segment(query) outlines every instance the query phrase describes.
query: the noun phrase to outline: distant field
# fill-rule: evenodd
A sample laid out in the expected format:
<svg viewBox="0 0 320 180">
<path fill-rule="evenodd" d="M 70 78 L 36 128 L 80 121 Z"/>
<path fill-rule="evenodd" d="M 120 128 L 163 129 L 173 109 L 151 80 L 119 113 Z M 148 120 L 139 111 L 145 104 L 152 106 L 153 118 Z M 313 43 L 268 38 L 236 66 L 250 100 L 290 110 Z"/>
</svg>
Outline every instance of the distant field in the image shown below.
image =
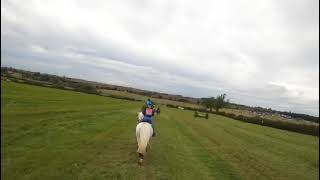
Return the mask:
<svg viewBox="0 0 320 180">
<path fill-rule="evenodd" d="M 97 89 L 102 95 L 107 96 L 114 96 L 132 98 L 138 100 L 144 101 L 149 97 L 141 95 L 133 93 L 130 93 L 126 91 L 113 90 L 101 89 Z M 288 119 L 276 114 L 272 114 L 274 115 L 266 115 L 262 116 L 260 115 L 258 116 L 265 118 L 263 119 L 267 119 L 275 121 L 283 121 L 298 124 L 319 126 L 319 123 L 317 123 L 305 120 L 299 119 L 300 120 L 294 119 Z M 27 82 L 33 84 L 41 84 L 41 86 L 52 87 L 54 86 L 49 82 L 37 80 L 30 78 L 26 78 L 21 75 L 23 74 L 17 73 L 11 73 L 8 77 L 15 79 L 15 81 L 23 83 L 23 82 Z M 159 98 L 152 98 L 152 100 L 158 104 L 169 104 L 177 106 L 181 106 L 195 108 L 203 108 L 203 106 L 197 104 L 177 101 Z M 236 109 L 224 108 L 220 110 L 220 111 L 228 113 L 232 113 L 236 115 L 242 115 L 248 117 L 253 117 L 258 115 L 250 111 L 241 109 Z M 65 89 L 74 90 L 76 89 L 74 87 L 64 86 Z M 1 79 L 7 79 L 7 76 L 3 76 L 2 74 Z"/>
<path fill-rule="evenodd" d="M 147 96 L 140 95 L 124 91 L 112 90 L 100 89 L 98 90 L 102 92 L 102 95 L 113 95 L 122 97 L 126 97 L 133 98 L 139 100 L 146 101 L 147 97 Z M 171 105 L 188 107 L 197 108 L 202 108 L 202 106 L 196 104 L 181 102 L 171 100 L 155 98 L 151 99 L 157 104 L 171 104 Z M 310 124 L 318 126 L 320 124 L 312 122 L 303 120 L 287 119 L 279 116 L 279 115 L 272 116 L 270 115 L 266 115 L 268 116 L 263 116 L 264 118 L 276 121 L 284 121 L 292 123 L 301 124 Z M 220 110 L 221 112 L 232 113 L 237 115 L 241 115 L 249 117 L 253 117 L 256 116 L 256 115 L 249 111 L 245 110 L 240 110 L 234 109 L 224 108 Z"/>
<path fill-rule="evenodd" d="M 146 101 L 148 97 L 146 96 L 136 94 L 127 92 L 125 91 L 111 90 L 101 89 L 97 89 L 102 92 L 103 95 L 114 95 L 118 96 L 127 97 L 133 98 L 139 100 Z M 151 99 L 157 104 L 171 104 L 177 106 L 182 106 L 195 108 L 199 108 L 200 106 L 195 104 L 183 102 L 175 101 L 166 99 L 152 98 Z"/>
<path fill-rule="evenodd" d="M 193 111 L 188 111 L 163 107 L 160 115 L 155 117 L 155 124 L 157 135 L 152 141 L 152 150 L 148 152 L 144 166 L 137 165 L 136 142 L 135 137 L 136 113 L 143 103 L 127 101 L 105 97 L 55 89 L 14 83 L 1 82 L 1 178 L 8 180 L 13 179 L 47 180 L 54 179 L 64 180 L 77 179 L 163 179 L 212 179 L 267 180 L 272 179 L 315 180 L 319 178 L 319 138 L 257 125 L 245 123 L 210 114 L 209 119 L 193 118 Z"/>
<path fill-rule="evenodd" d="M 298 124 L 309 124 L 317 126 L 319 126 L 319 124 L 314 122 L 304 120 L 290 119 L 285 118 L 278 115 L 270 116 L 272 115 L 267 115 L 263 116 L 259 116 L 261 117 L 272 120 L 277 121 L 283 121 Z M 220 110 L 223 111 L 227 113 L 232 113 L 237 115 L 241 115 L 249 117 L 252 117 L 257 116 L 251 112 L 246 110 L 244 110 L 230 109 L 224 108 Z"/>
</svg>

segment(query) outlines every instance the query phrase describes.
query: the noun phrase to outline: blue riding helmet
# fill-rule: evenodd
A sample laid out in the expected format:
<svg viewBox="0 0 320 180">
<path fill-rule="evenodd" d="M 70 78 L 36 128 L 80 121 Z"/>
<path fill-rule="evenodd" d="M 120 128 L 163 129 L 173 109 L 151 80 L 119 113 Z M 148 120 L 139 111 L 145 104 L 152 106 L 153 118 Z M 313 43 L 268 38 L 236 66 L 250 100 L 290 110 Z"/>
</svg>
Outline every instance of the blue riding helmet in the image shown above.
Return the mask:
<svg viewBox="0 0 320 180">
<path fill-rule="evenodd" d="M 151 100 L 149 98 L 146 103 L 147 107 L 150 107 L 148 106 L 152 107 L 152 103 L 153 104 Z"/>
</svg>

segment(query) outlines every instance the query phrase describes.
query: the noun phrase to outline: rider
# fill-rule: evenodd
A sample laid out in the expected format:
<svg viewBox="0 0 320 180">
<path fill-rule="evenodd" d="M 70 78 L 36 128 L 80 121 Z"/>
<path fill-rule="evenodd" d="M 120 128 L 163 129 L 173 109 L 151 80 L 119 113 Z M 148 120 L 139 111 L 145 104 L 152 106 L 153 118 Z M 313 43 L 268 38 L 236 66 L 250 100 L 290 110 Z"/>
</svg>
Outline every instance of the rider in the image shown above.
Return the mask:
<svg viewBox="0 0 320 180">
<path fill-rule="evenodd" d="M 150 99 L 149 97 L 147 101 L 146 100 L 146 105 L 147 107 L 150 106 L 152 107 L 153 105 L 153 103 Z"/>
<path fill-rule="evenodd" d="M 153 137 L 155 136 L 155 132 L 154 127 L 152 121 L 152 116 L 154 116 L 153 104 L 151 100 L 149 99 L 148 99 L 146 104 L 148 105 L 145 107 L 144 108 L 142 112 L 143 112 L 144 117 L 142 121 L 143 122 L 147 122 L 151 124 L 153 129 Z"/>
</svg>

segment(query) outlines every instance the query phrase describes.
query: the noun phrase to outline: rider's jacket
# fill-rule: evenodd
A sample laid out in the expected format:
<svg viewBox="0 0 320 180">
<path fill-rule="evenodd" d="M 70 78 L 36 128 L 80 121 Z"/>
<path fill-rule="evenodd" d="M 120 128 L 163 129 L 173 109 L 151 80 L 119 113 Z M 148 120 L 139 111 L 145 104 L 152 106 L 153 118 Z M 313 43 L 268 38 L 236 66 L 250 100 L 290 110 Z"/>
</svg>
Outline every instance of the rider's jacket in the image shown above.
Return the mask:
<svg viewBox="0 0 320 180">
<path fill-rule="evenodd" d="M 142 121 L 143 122 L 147 122 L 151 124 L 152 124 L 152 117 L 154 114 L 153 109 L 151 108 L 145 108 L 143 112 L 144 117 Z"/>
</svg>

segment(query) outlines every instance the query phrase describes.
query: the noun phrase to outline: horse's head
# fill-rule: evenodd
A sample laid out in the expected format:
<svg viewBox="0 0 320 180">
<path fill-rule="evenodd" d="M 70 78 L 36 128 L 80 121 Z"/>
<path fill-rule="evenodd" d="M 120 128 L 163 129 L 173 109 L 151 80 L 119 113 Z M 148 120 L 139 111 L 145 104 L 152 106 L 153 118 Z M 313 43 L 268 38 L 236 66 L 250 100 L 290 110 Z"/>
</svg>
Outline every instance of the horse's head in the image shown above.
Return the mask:
<svg viewBox="0 0 320 180">
<path fill-rule="evenodd" d="M 141 122 L 144 117 L 143 113 L 142 112 L 138 112 L 138 117 L 137 115 L 138 122 Z"/>
</svg>

